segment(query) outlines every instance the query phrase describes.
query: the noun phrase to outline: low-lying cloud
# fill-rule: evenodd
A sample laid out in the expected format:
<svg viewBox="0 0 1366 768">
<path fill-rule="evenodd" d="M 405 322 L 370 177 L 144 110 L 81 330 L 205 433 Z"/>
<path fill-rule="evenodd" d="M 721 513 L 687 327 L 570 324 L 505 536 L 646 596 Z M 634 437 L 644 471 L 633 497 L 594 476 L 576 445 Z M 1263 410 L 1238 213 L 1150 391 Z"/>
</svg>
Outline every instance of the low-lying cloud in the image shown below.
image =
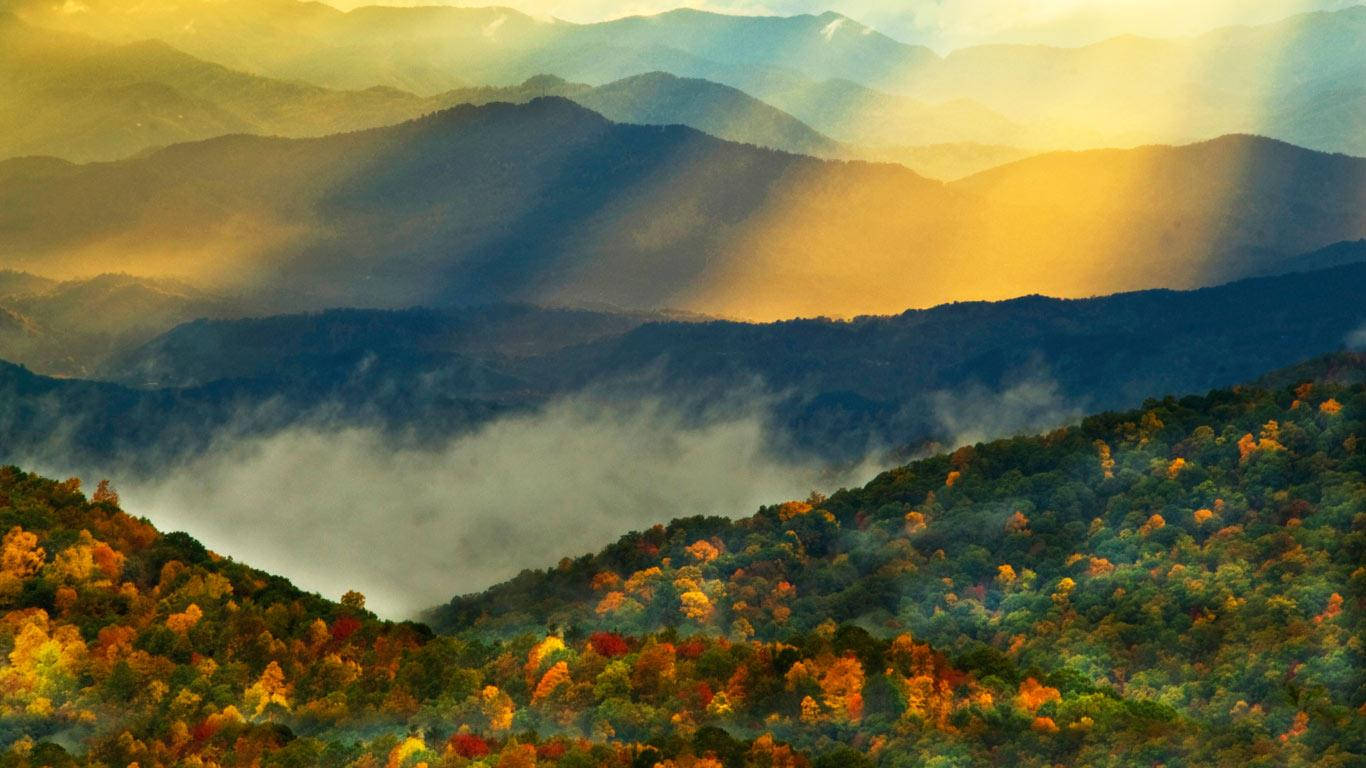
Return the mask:
<svg viewBox="0 0 1366 768">
<path fill-rule="evenodd" d="M 388 618 L 406 617 L 458 594 L 481 589 L 528 568 L 551 566 L 561 558 L 596 550 L 625 532 L 690 514 L 744 516 L 764 504 L 804 495 L 814 488 L 867 479 L 861 476 L 834 477 L 817 465 L 789 463 L 769 449 L 762 404 L 701 420 L 656 400 L 610 405 L 588 399 L 566 399 L 534 413 L 502 418 L 438 447 L 395 447 L 392 438 L 372 429 L 299 427 L 266 437 L 229 440 L 147 482 L 115 478 L 126 509 L 149 518 L 163 530 L 186 530 L 217 552 L 292 579 L 298 585 L 334 598 L 349 588 L 365 593 L 370 607 Z"/>
<path fill-rule="evenodd" d="M 1015 434 L 1035 434 L 1076 421 L 1085 414 L 1082 408 L 1064 398 L 1055 380 L 1044 374 L 1036 373 L 998 390 L 979 385 L 968 386 L 954 391 L 939 391 L 932 396 L 935 419 L 953 447 L 968 445 Z"/>
<path fill-rule="evenodd" d="M 1345 341 L 1347 348 L 1354 350 L 1361 350 L 1366 349 L 1366 324 L 1364 324 L 1348 334 Z"/>
<path fill-rule="evenodd" d="M 264 433 L 239 426 L 277 421 L 247 413 L 217 431 L 207 448 L 181 460 L 167 458 L 171 446 L 123 456 L 121 466 L 86 466 L 76 473 L 90 481 L 111 478 L 129 513 L 147 517 L 163 531 L 185 530 L 216 552 L 288 578 L 300 586 L 334 599 L 351 588 L 365 593 L 370 607 L 386 618 L 409 618 L 458 594 L 481 590 L 527 569 L 551 567 L 561 559 L 595 551 L 629 531 L 691 515 L 744 516 L 760 506 L 865 482 L 887 463 L 885 446 L 869 445 L 863 461 L 835 470 L 820 452 L 794 450 L 791 437 L 777 425 L 779 396 L 757 383 L 724 396 L 663 397 L 607 388 L 560 399 L 538 409 L 502 416 L 443 440 L 433 440 L 428 429 L 412 440 L 388 427 L 360 426 L 324 403 L 286 428 Z M 1038 432 L 1076 419 L 1081 410 L 1066 403 L 1050 377 L 1028 372 L 995 388 L 978 385 L 935 394 L 921 404 L 942 441 L 955 446 L 1023 432 Z M 42 456 L 19 462 L 53 476 L 72 474 L 60 458 L 71 435 L 56 434 Z"/>
</svg>

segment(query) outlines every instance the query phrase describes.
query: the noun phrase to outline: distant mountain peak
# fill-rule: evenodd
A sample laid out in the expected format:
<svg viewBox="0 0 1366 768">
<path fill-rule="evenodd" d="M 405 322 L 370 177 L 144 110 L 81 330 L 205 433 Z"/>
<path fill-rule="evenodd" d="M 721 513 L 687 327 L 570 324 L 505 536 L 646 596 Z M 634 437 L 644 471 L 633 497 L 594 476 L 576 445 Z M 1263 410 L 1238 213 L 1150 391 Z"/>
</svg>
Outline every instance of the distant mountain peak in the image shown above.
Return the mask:
<svg viewBox="0 0 1366 768">
<path fill-rule="evenodd" d="M 561 77 L 551 74 L 537 74 L 528 78 L 521 83 L 521 87 L 527 89 L 548 89 L 557 88 L 568 84 L 568 81 Z"/>
<path fill-rule="evenodd" d="M 571 100 L 558 96 L 539 96 L 523 103 L 514 103 L 498 101 L 480 105 L 464 103 L 440 110 L 412 122 L 418 125 L 452 125 L 471 124 L 489 121 L 513 121 L 542 122 L 552 120 L 585 124 L 609 124 L 608 120 L 599 114 Z M 374 130 L 383 131 L 387 129 L 381 128 Z"/>
</svg>

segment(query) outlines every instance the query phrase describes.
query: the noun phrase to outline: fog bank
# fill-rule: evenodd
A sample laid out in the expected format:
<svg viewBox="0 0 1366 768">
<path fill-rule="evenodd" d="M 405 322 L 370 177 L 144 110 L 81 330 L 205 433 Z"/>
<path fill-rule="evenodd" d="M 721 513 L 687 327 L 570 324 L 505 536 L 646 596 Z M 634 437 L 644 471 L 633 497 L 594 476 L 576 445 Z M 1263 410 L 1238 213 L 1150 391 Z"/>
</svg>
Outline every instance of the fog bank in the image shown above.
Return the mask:
<svg viewBox="0 0 1366 768">
<path fill-rule="evenodd" d="M 149 518 L 162 530 L 186 530 L 215 551 L 292 579 L 297 585 L 334 599 L 349 588 L 365 593 L 370 607 L 387 618 L 404 618 L 460 593 L 479 590 L 528 568 L 548 567 L 562 558 L 596 550 L 626 532 L 687 515 L 747 515 L 763 504 L 804 496 L 813 489 L 866 480 L 867 472 L 855 471 L 836 477 L 814 464 L 793 464 L 770 452 L 760 405 L 698 422 L 657 401 L 612 405 L 572 398 L 538 412 L 500 419 L 437 449 L 400 447 L 373 429 L 298 427 L 268 437 L 230 440 L 152 480 L 114 479 L 126 509 Z"/>
</svg>

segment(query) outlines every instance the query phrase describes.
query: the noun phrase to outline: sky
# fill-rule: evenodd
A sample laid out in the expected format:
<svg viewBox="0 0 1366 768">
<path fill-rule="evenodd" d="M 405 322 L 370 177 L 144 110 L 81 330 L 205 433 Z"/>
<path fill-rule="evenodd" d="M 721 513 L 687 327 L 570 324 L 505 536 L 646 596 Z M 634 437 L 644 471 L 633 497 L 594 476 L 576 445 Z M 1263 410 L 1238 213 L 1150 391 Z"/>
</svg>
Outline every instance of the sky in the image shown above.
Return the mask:
<svg viewBox="0 0 1366 768">
<path fill-rule="evenodd" d="M 1222 26 L 1265 23 L 1306 11 L 1339 9 L 1360 4 L 1362 0 L 329 0 L 339 7 L 381 3 L 395 4 L 506 5 L 531 14 L 585 23 L 635 14 L 653 14 L 684 6 L 729 13 L 784 15 L 838 11 L 902 41 L 925 44 L 942 52 L 969 45 L 996 42 L 1016 42 L 1079 46 L 1123 33 L 1163 37 L 1186 36 Z"/>
</svg>

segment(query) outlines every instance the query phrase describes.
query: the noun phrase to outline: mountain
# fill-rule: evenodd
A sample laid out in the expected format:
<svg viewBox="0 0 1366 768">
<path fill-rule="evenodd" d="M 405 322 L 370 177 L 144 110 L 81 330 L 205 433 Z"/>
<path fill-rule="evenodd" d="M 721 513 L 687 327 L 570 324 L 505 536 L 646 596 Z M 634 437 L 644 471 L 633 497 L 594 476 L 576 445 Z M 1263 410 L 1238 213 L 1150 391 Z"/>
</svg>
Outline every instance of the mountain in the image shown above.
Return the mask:
<svg viewBox="0 0 1366 768">
<path fill-rule="evenodd" d="M 179 326 L 114 359 L 101 370 L 100 377 L 134 386 L 186 388 L 232 379 L 251 380 L 309 378 L 325 381 L 368 360 L 395 376 L 401 369 L 407 375 L 448 365 L 454 360 L 478 358 L 492 365 L 515 366 L 519 361 L 532 360 L 563 350 L 575 350 L 601 339 L 617 337 L 647 322 L 667 321 L 667 317 L 512 305 L 495 305 L 457 310 L 414 309 L 394 311 L 336 309 L 320 313 L 237 319 L 200 319 Z M 529 381 L 517 380 L 512 387 L 526 387 Z"/>
<path fill-rule="evenodd" d="M 1009 146 L 960 143 L 955 143 L 908 146 L 865 147 L 854 151 L 865 159 L 877 162 L 894 162 L 905 166 L 926 177 L 951 181 L 960 179 L 1031 156 L 1036 152 Z"/>
<path fill-rule="evenodd" d="M 1342 91 L 1366 77 L 1366 59 L 1357 43 L 1366 32 L 1366 6 L 1355 6 L 1336 12 L 1305 13 L 1269 25 L 1225 28 L 1187 39 L 1165 40 L 1123 36 L 1075 49 L 1013 45 L 978 46 L 951 52 L 940 65 L 906 82 L 906 94 L 925 99 L 971 98 L 1026 124 L 1050 124 L 1061 145 L 1130 144 L 1158 141 L 1182 143 L 1224 133 L 1246 132 L 1272 135 L 1290 142 L 1331 151 L 1366 154 L 1366 145 L 1357 127 L 1365 117 L 1359 100 L 1346 100 Z"/>
<path fill-rule="evenodd" d="M 721 139 L 821 157 L 839 156 L 849 152 L 838 144 L 787 113 L 766 104 L 736 89 L 699 79 L 683 79 L 659 71 L 624 79 L 595 88 L 571 99 L 615 122 L 642 124 L 684 124 Z"/>
<path fill-rule="evenodd" d="M 729 16 L 682 9 L 650 17 L 634 16 L 600 24 L 578 25 L 552 19 L 538 19 L 507 8 L 420 7 L 416 8 L 364 7 L 343 13 L 328 6 L 282 0 L 256 0 L 231 6 L 132 6 L 123 0 L 91 3 L 83 13 L 64 13 L 39 3 L 18 3 L 17 14 L 34 24 L 118 41 L 154 37 L 197 56 L 238 69 L 347 89 L 386 85 L 429 96 L 470 83 L 511 84 L 544 71 L 592 83 L 602 83 L 658 68 L 684 76 L 714 79 L 720 74 L 736 76 L 720 79 L 737 87 L 757 77 L 818 75 L 859 80 L 882 79 L 936 57 L 929 49 L 901 44 L 836 13 L 788 17 Z"/>
<path fill-rule="evenodd" d="M 1268 377 L 1291 383 L 1148 401 L 1142 410 L 1098 415 L 1047 434 L 973 445 L 890 470 L 863 487 L 763 507 L 750 517 L 679 519 L 626 535 L 602 552 L 572 558 L 432 611 L 432 625 L 378 621 L 355 590 L 332 602 L 123 511 L 115 488 L 103 482 L 86 497 L 76 479 L 58 483 L 11 467 L 0 469 L 0 519 L 5 557 L 0 576 L 0 636 L 10 650 L 0 668 L 0 709 L 10 766 L 228 763 L 249 753 L 265 764 L 516 765 L 874 766 L 883 754 L 924 762 L 951 754 L 959 764 L 1092 765 L 1099 763 L 1354 765 L 1366 751 L 1357 726 L 1361 507 L 1366 465 L 1357 437 L 1366 427 L 1366 357 L 1340 355 Z"/>
<path fill-rule="evenodd" d="M 423 99 L 390 88 L 348 92 L 250 75 L 194 58 L 158 41 L 146 40 L 117 45 L 29 26 L 12 16 L 0 17 L 0 75 L 0 94 L 13 108 L 0 117 L 0 156 L 50 154 L 77 161 L 116 159 L 156 146 L 226 134 L 247 132 L 303 136 L 324 134 L 402 121 L 432 109 Z"/>
<path fill-rule="evenodd" d="M 851 113 L 830 113 L 815 129 L 845 141 L 836 127 L 855 125 L 864 113 L 898 115 L 894 121 L 870 120 L 892 145 L 970 142 L 1044 148 L 1080 148 L 1197 141 L 1228 133 L 1260 133 L 1321 150 L 1365 154 L 1359 83 L 1366 79 L 1366 59 L 1357 43 L 1366 31 L 1366 6 L 1298 15 L 1270 25 L 1225 28 L 1191 38 L 1164 40 L 1124 36 L 1077 48 L 1015 45 L 974 46 L 940 57 L 928 49 L 900 43 L 837 13 L 780 17 L 730 16 L 687 10 L 582 25 L 536 18 L 506 8 L 362 7 L 345 13 L 319 3 L 267 0 L 242 3 L 150 6 L 115 0 L 84 4 L 81 12 L 63 13 L 60 5 L 30 0 L 16 3 L 16 13 L 33 24 L 123 42 L 155 37 L 193 55 L 243 71 L 349 90 L 383 85 L 430 96 L 471 83 L 508 85 L 545 72 L 596 85 L 656 69 L 736 87 L 811 124 L 817 115 L 798 108 L 806 90 L 846 90 L 840 80 L 909 100 L 902 104 L 865 106 L 852 94 Z M 1011 138 L 1011 125 L 1024 126 L 1028 142 Z M 929 119 L 906 122 L 901 116 L 918 114 Z"/>
<path fill-rule="evenodd" d="M 15 108 L 0 120 L 0 156 L 51 155 L 74 161 L 119 159 L 157 146 L 236 133 L 308 137 L 397 123 L 454 104 L 521 103 L 543 95 L 568 97 L 616 122 L 644 124 L 684 124 L 724 139 L 819 156 L 849 155 L 849 151 L 792 117 L 733 88 L 698 79 L 682 79 L 660 72 L 636 75 L 595 88 L 540 74 L 517 86 L 460 88 L 426 98 L 385 86 L 348 92 L 251 75 L 197 59 L 156 40 L 117 45 L 32 27 L 11 16 L 0 16 L 0 40 L 9 53 L 0 55 L 0 92 Z"/>
<path fill-rule="evenodd" d="M 170 328 L 197 317 L 221 316 L 239 305 L 173 281 L 107 274 L 86 279 L 56 282 L 13 271 L 0 277 L 0 357 L 57 376 L 89 376 L 110 357 L 138 347 Z"/>
<path fill-rule="evenodd" d="M 1323 271 L 1258 279 L 1189 292 L 1155 291 L 1084 300 L 1029 297 L 998 303 L 967 303 L 851 321 L 807 320 L 766 324 L 666 320 L 632 315 L 498 306 L 457 310 L 339 310 L 316 314 L 190 322 L 108 362 L 98 373 L 110 382 L 49 379 L 9 365 L 0 374 L 0 441 L 6 452 L 0 458 L 152 472 L 168 451 L 193 456 L 223 434 L 261 435 L 298 425 L 374 425 L 394 434 L 442 442 L 505 414 L 533 412 L 565 398 L 597 395 L 617 402 L 664 401 L 703 415 L 745 392 L 765 417 L 768 443 L 792 455 L 835 464 L 858 460 L 879 448 L 911 455 L 933 445 L 1050 427 L 1088 410 L 1133 407 L 1152 392 L 1197 393 L 1247 380 L 1261 372 L 1342 347 L 1366 322 L 1358 297 L 1366 287 L 1366 263 Z"/>
<path fill-rule="evenodd" d="M 485 105 L 497 102 L 520 104 L 540 97 L 553 96 L 571 100 L 615 122 L 645 125 L 685 125 L 725 140 L 821 157 L 855 156 L 862 153 L 858 148 L 847 147 L 819 133 L 795 118 L 734 88 L 698 78 L 681 78 L 665 72 L 655 71 L 627 77 L 595 87 L 580 83 L 573 83 L 552 75 L 536 75 L 515 86 L 488 86 L 454 89 L 433 97 L 433 101 L 443 106 L 462 104 Z"/>
<path fill-rule="evenodd" d="M 762 92 L 766 101 L 791 113 L 824 133 L 853 144 L 879 146 L 908 146 L 959 143 L 1006 145 L 1045 141 L 1043 137 L 1029 134 L 1026 128 L 972 100 L 960 98 L 933 104 L 867 87 L 851 80 L 833 80 L 793 82 L 788 89 L 768 89 Z"/>
<path fill-rule="evenodd" d="M 1354 179 L 1366 165 L 1354 158 L 1316 153 L 1290 145 L 1249 136 L 1229 136 L 1196 145 L 1046 154 L 999 166 L 956 182 L 954 186 L 995 205 L 1026 205 L 1065 212 L 1062 216 L 1076 216 L 1077 232 L 1086 232 L 1098 221 L 1126 221 L 1126 225 L 1102 234 L 1102 238 L 1130 238 L 1161 231 L 1155 248 L 1177 236 L 1202 240 L 1207 247 L 1224 248 L 1225 260 L 1203 265 L 1210 271 L 1190 277 L 1195 283 L 1206 282 L 1215 274 L 1255 273 L 1260 249 L 1282 250 L 1284 246 L 1252 242 L 1272 225 L 1293 240 L 1295 227 L 1310 222 L 1285 214 L 1311 197 L 1336 198 L 1352 206 L 1366 198 Z M 1175 215 L 1174 210 L 1193 211 L 1205 206 L 1208 215 Z M 1192 174 L 1205 174 L 1210 183 L 1190 184 Z M 1123 265 L 1107 264 L 1106 269 L 1123 269 Z M 1345 167 L 1356 169 L 1334 178 Z M 1105 252 L 1102 239 L 1095 252 Z"/>
<path fill-rule="evenodd" d="M 619 125 L 565 100 L 547 98 L 520 105 L 461 106 L 397 126 L 306 141 L 237 136 L 180 145 L 116 163 L 51 168 L 39 174 L 0 165 L 0 245 L 5 267 L 64 277 L 114 270 L 174 277 L 220 293 L 295 293 L 295 309 L 342 305 L 387 307 L 497 301 L 678 310 L 762 320 L 803 315 L 887 312 L 959 299 L 992 299 L 1032 292 L 1072 297 L 1159 286 L 1190 287 L 1273 270 L 1286 256 L 1366 235 L 1366 160 L 1317 153 L 1254 137 L 1228 137 L 1196 145 L 1052 156 L 1011 169 L 942 186 L 897 166 L 817 160 L 720 141 L 687 128 Z"/>
</svg>

